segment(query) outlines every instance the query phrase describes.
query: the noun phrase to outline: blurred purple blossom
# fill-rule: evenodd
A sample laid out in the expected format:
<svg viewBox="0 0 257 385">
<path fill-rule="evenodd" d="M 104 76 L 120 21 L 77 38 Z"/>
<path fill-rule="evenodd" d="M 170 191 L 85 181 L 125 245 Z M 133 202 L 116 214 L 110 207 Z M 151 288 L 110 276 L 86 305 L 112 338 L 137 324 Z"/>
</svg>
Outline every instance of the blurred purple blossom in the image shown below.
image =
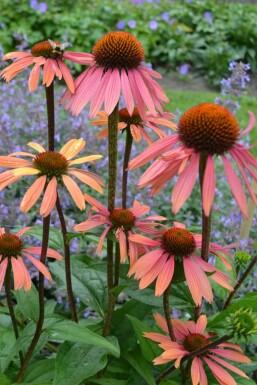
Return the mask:
<svg viewBox="0 0 257 385">
<path fill-rule="evenodd" d="M 212 13 L 210 11 L 206 11 L 205 13 L 204 11 L 204 16 L 205 20 L 211 24 L 213 24 Z"/>
<path fill-rule="evenodd" d="M 158 28 L 158 22 L 155 20 L 151 20 L 149 23 L 149 28 L 152 30 L 157 30 Z"/>
<path fill-rule="evenodd" d="M 125 28 L 126 24 L 126 22 L 122 20 L 120 20 L 116 25 L 116 29 L 121 30 L 123 30 Z"/>
<path fill-rule="evenodd" d="M 163 12 L 161 18 L 162 16 L 162 20 L 167 21 L 169 20 L 169 16 L 168 12 Z"/>
<path fill-rule="evenodd" d="M 176 19 L 175 18 L 171 18 L 169 21 L 169 24 L 172 25 L 175 23 Z"/>
<path fill-rule="evenodd" d="M 136 26 L 136 21 L 132 19 L 128 21 L 127 24 L 131 29 L 135 28 Z"/>
<path fill-rule="evenodd" d="M 48 7 L 46 3 L 44 2 L 40 2 L 39 4 L 37 0 L 31 0 L 30 3 L 30 7 L 33 9 L 40 11 L 41 13 L 45 13 L 47 11 Z"/>
<path fill-rule="evenodd" d="M 188 75 L 189 70 L 189 66 L 188 64 L 184 64 L 180 66 L 179 71 L 180 75 Z"/>
</svg>

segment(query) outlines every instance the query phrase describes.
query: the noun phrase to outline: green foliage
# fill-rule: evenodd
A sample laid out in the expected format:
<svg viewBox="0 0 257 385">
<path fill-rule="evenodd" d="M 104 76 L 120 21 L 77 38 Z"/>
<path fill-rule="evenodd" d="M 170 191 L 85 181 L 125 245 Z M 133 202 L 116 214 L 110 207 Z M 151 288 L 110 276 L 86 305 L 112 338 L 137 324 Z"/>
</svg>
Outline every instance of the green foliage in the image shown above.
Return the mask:
<svg viewBox="0 0 257 385">
<path fill-rule="evenodd" d="M 0 41 L 6 51 L 13 51 L 17 42 L 17 34 L 26 35 L 28 39 L 29 47 L 38 42 L 49 38 L 53 40 L 68 41 L 72 43 L 72 50 L 91 52 L 95 43 L 103 34 L 116 29 L 116 24 L 122 20 L 126 23 L 125 29 L 138 37 L 144 46 L 147 61 L 151 62 L 156 66 L 161 66 L 168 69 L 174 69 L 185 63 L 206 76 L 212 84 L 219 85 L 221 74 L 226 75 L 229 61 L 240 60 L 251 63 L 252 70 L 256 70 L 256 49 L 257 31 L 256 6 L 236 3 L 228 3 L 206 0 L 195 0 L 190 3 L 178 1 L 172 3 L 172 7 L 169 0 L 163 0 L 158 4 L 145 2 L 142 6 L 135 6 L 128 0 L 117 1 L 103 0 L 83 0 L 59 2 L 49 2 L 47 12 L 42 14 L 37 10 L 31 8 L 28 1 L 13 1 L 11 8 L 8 0 L 2 0 L 1 5 L 2 20 L 4 27 L 0 29 Z M 157 20 L 158 28 L 152 31 L 149 26 L 150 20 Z M 136 28 L 129 28 L 128 20 L 136 20 Z M 205 12 L 211 12 L 212 23 L 204 17 Z M 163 12 L 167 12 L 169 20 L 165 21 L 161 18 Z"/>
</svg>

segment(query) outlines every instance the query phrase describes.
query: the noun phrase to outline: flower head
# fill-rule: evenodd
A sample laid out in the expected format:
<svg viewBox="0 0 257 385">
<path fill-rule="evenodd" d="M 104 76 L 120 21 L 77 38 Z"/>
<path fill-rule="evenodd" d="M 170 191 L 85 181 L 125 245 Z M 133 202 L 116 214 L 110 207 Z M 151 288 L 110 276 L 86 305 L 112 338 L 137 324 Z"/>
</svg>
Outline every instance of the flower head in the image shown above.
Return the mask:
<svg viewBox="0 0 257 385">
<path fill-rule="evenodd" d="M 196 251 L 201 249 L 202 241 L 201 235 L 192 233 L 186 229 L 182 223 L 174 222 L 174 227 L 162 229 L 158 240 L 153 240 L 146 237 L 135 234 L 129 236 L 129 240 L 135 242 L 151 246 L 155 248 L 141 256 L 135 264 L 130 269 L 128 275 L 135 274 L 135 278 L 140 280 L 139 288 L 142 289 L 150 285 L 156 278 L 155 295 L 158 296 L 162 295 L 180 270 L 182 266 L 187 283 L 195 304 L 199 306 L 204 298 L 209 302 L 213 302 L 213 294 L 209 280 L 206 273 L 211 273 L 209 278 L 221 285 L 229 290 L 233 290 L 232 286 L 228 282 L 231 278 L 227 275 L 215 267 L 203 261 Z M 210 243 L 209 252 L 219 256 L 222 252 L 230 256 L 226 247 L 222 248 L 223 247 Z M 227 265 L 230 265 L 226 259 Z"/>
<path fill-rule="evenodd" d="M 156 365 L 163 364 L 175 360 L 174 366 L 178 368 L 182 359 L 196 350 L 203 348 L 212 342 L 213 334 L 206 332 L 207 319 L 205 315 L 201 315 L 196 322 L 193 321 L 183 322 L 177 319 L 171 320 L 176 341 L 171 341 L 169 336 L 158 333 L 144 333 L 145 337 L 159 343 L 159 346 L 165 351 L 153 361 Z M 227 359 L 243 363 L 251 363 L 251 360 L 243 354 L 242 350 L 237 344 L 225 342 L 207 350 L 203 353 L 194 356 L 191 365 L 191 377 L 193 385 L 208 385 L 207 377 L 204 368 L 206 364 L 215 378 L 222 385 L 236 385 L 235 380 L 225 368 L 245 378 L 249 378 L 246 374 L 236 367 L 226 361 Z M 168 327 L 165 318 L 159 314 L 155 314 L 154 317 L 157 323 L 164 332 L 168 334 Z"/>
<path fill-rule="evenodd" d="M 29 77 L 28 87 L 30 91 L 35 91 L 37 87 L 41 66 L 43 66 L 43 84 L 48 88 L 52 83 L 56 75 L 60 80 L 63 77 L 71 93 L 74 93 L 75 89 L 74 82 L 69 70 L 64 61 L 64 59 L 72 61 L 81 64 L 88 64 L 88 54 L 80 52 L 71 52 L 69 51 L 65 52 L 65 49 L 70 43 L 60 43 L 49 39 L 35 44 L 31 49 L 31 53 L 27 52 L 11 52 L 3 56 L 2 60 L 15 59 L 13 63 L 5 68 L 0 72 L 0 76 L 4 78 L 8 82 L 27 67 L 31 65 L 34 65 Z"/>
<path fill-rule="evenodd" d="M 15 234 L 11 233 L 6 233 L 4 228 L 0 228 L 0 291 L 1 291 L 4 281 L 8 264 L 10 264 L 12 268 L 14 279 L 14 291 L 23 288 L 27 291 L 31 289 L 31 279 L 27 268 L 23 259 L 24 257 L 28 259 L 48 280 L 52 280 L 50 273 L 44 264 L 31 255 L 35 255 L 39 256 L 41 253 L 41 247 L 25 247 L 20 237 L 27 232 L 30 228 L 24 228 Z M 47 250 L 47 257 L 53 258 L 58 260 L 62 260 L 62 256 L 57 252 L 49 247 Z"/>
<path fill-rule="evenodd" d="M 84 232 L 102 225 L 106 226 L 100 238 L 97 249 L 98 255 L 100 255 L 104 241 L 109 231 L 114 230 L 115 234 L 120 246 L 120 253 L 121 261 L 125 262 L 127 256 L 129 253 L 130 265 L 132 266 L 138 258 L 138 249 L 136 243 L 129 239 L 129 236 L 135 234 L 135 229 L 151 235 L 155 235 L 159 234 L 160 230 L 156 229 L 156 226 L 160 226 L 160 223 L 154 221 L 159 220 L 166 220 L 166 218 L 161 216 L 150 216 L 146 218 L 140 219 L 140 216 L 146 214 L 150 209 L 150 207 L 141 205 L 138 201 L 135 201 L 132 208 L 128 209 L 118 208 L 114 208 L 112 212 L 106 209 L 100 202 L 86 194 L 84 194 L 86 202 L 92 205 L 92 210 L 97 213 L 93 215 L 91 210 L 89 213 L 89 219 L 75 226 L 73 230 Z"/>
<path fill-rule="evenodd" d="M 147 150 L 130 162 L 130 170 L 144 164 L 158 155 L 162 154 L 146 171 L 140 179 L 138 184 L 140 187 L 151 185 L 151 193 L 154 194 L 160 190 L 167 181 L 179 173 L 179 178 L 172 192 L 172 211 L 176 214 L 190 195 L 194 186 L 199 168 L 200 159 L 202 155 L 207 158 L 203 182 L 202 200 L 204 212 L 207 217 L 210 213 L 215 193 L 216 180 L 215 175 L 214 157 L 219 155 L 222 159 L 226 176 L 233 195 L 244 217 L 247 217 L 247 206 L 242 184 L 227 155 L 229 154 L 237 165 L 251 197 L 257 206 L 257 199 L 248 179 L 248 174 L 257 181 L 257 161 L 238 140 L 245 135 L 255 126 L 255 116 L 249 111 L 250 121 L 248 127 L 241 134 L 238 122 L 229 110 L 216 104 L 204 103 L 190 109 L 182 115 L 178 124 L 178 130 L 176 134 L 159 140 L 150 146 Z"/>
<path fill-rule="evenodd" d="M 108 116 L 113 111 L 118 102 L 122 91 L 124 98 L 126 107 L 131 117 L 134 109 L 134 101 L 136 104 L 140 115 L 144 120 L 147 107 L 151 114 L 156 115 L 156 109 L 162 113 L 162 101 L 168 101 L 167 97 L 157 82 L 152 79 L 152 77 L 161 78 L 160 74 L 142 65 L 144 57 L 144 51 L 142 46 L 138 39 L 128 32 L 123 31 L 109 32 L 101 38 L 94 46 L 92 55 L 89 55 L 91 59 L 90 68 L 83 72 L 75 81 L 76 93 L 73 95 L 67 90 L 62 99 L 61 103 L 68 102 L 65 108 L 71 108 L 71 113 L 77 116 L 91 99 L 90 113 L 90 117 L 94 118 L 100 110 L 104 102 L 104 109 Z"/>
<path fill-rule="evenodd" d="M 233 335 L 237 338 L 240 339 L 246 339 L 244 340 L 250 339 L 253 334 L 257 335 L 257 320 L 256 316 L 252 313 L 252 309 L 248 308 L 246 309 L 240 308 L 240 309 L 235 312 L 236 313 L 231 313 L 227 318 L 228 327 Z"/>
<path fill-rule="evenodd" d="M 132 115 L 129 114 L 127 108 L 123 108 L 119 110 L 119 117 L 118 130 L 130 130 L 131 133 L 134 140 L 137 142 L 141 141 L 142 135 L 150 145 L 153 142 L 145 130 L 144 125 L 154 131 L 160 138 L 168 136 L 158 127 L 161 125 L 174 129 L 176 128 L 176 124 L 167 120 L 174 117 L 171 113 L 163 113 L 162 117 L 158 116 L 156 117 L 151 114 L 147 112 L 145 120 L 142 119 L 137 108 L 134 108 Z M 91 123 L 98 126 L 108 126 L 108 116 L 103 110 L 97 114 L 100 119 Z M 101 133 L 97 135 L 98 138 L 102 138 L 108 136 L 108 127 L 105 127 Z"/>
<path fill-rule="evenodd" d="M 0 191 L 5 187 L 17 181 L 23 176 L 35 175 L 37 178 L 28 190 L 24 196 L 21 203 L 21 211 L 26 213 L 36 202 L 45 188 L 44 196 L 42 202 L 40 210 L 40 215 L 46 216 L 50 214 L 56 202 L 57 196 L 57 187 L 58 183 L 62 183 L 66 186 L 74 201 L 80 210 L 85 210 L 85 203 L 83 194 L 75 181 L 69 175 L 73 176 L 102 194 L 103 181 L 98 176 L 91 172 L 71 167 L 77 164 L 81 164 L 86 162 L 90 162 L 103 157 L 100 155 L 92 155 L 72 160 L 85 146 L 86 142 L 82 139 L 73 139 L 68 142 L 61 148 L 60 152 L 51 151 L 47 151 L 39 144 L 32 142 L 27 144 L 39 153 L 36 155 L 25 152 L 17 152 L 13 153 L 8 156 L 0 156 L 0 166 L 13 169 L 0 174 Z M 21 155 L 31 158 L 33 160 L 27 160 L 15 157 Z"/>
</svg>

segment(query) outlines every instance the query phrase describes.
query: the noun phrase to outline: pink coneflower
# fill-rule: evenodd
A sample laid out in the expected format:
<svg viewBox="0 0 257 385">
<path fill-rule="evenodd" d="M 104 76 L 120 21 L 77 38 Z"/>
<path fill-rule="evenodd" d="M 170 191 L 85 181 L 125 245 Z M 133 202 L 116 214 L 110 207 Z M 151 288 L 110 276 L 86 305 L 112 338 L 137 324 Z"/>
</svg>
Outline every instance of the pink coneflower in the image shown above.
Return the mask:
<svg viewBox="0 0 257 385">
<path fill-rule="evenodd" d="M 140 280 L 139 288 L 144 289 L 152 283 L 156 278 L 155 295 L 158 296 L 162 295 L 172 281 L 173 277 L 176 279 L 176 270 L 179 271 L 182 265 L 186 280 L 193 299 L 196 305 L 200 306 L 203 297 L 209 302 L 213 302 L 213 293 L 208 277 L 229 290 L 233 290 L 233 288 L 229 283 L 230 277 L 215 267 L 203 261 L 196 251 L 201 249 L 202 237 L 200 234 L 194 234 L 187 230 L 182 223 L 174 222 L 174 228 L 161 229 L 161 236 L 159 240 L 153 240 L 146 237 L 135 234 L 129 236 L 129 240 L 135 242 L 153 247 L 158 247 L 143 255 L 130 269 L 128 275 L 130 276 L 135 273 L 135 278 Z M 209 252 L 216 254 L 218 249 L 210 243 Z M 209 277 L 205 273 L 212 273 Z M 228 253 L 225 246 L 224 251 Z M 218 247 L 220 251 L 222 247 Z"/>
<path fill-rule="evenodd" d="M 12 268 L 14 279 L 14 290 L 21 289 L 23 286 L 25 291 L 30 290 L 31 286 L 31 280 L 29 272 L 24 262 L 22 257 L 27 258 L 48 280 L 52 280 L 51 276 L 48 270 L 43 263 L 31 255 L 40 256 L 41 252 L 41 247 L 25 247 L 23 243 L 20 238 L 24 233 L 31 229 L 30 227 L 25 228 L 19 231 L 15 234 L 9 233 L 5 233 L 5 229 L 0 227 L 0 291 L 1 291 L 5 276 L 8 265 L 10 263 Z M 57 252 L 49 247 L 47 250 L 47 257 L 53 258 L 58 260 L 62 260 L 62 256 Z"/>
<path fill-rule="evenodd" d="M 220 156 L 223 162 L 226 176 L 233 195 L 244 217 L 247 217 L 247 206 L 242 184 L 233 167 L 231 160 L 226 156 L 229 154 L 238 167 L 250 195 L 257 206 L 257 199 L 248 178 L 250 174 L 257 182 L 257 161 L 238 140 L 249 132 L 255 124 L 255 116 L 249 111 L 250 121 L 248 127 L 241 134 L 238 122 L 229 110 L 216 104 L 204 103 L 190 109 L 182 115 L 178 124 L 178 130 L 177 134 L 158 140 L 144 152 L 130 162 L 130 170 L 144 164 L 158 155 L 163 154 L 145 172 L 140 179 L 138 185 L 141 187 L 150 185 L 152 194 L 157 193 L 174 175 L 179 174 L 179 178 L 172 192 L 171 200 L 173 213 L 176 214 L 190 195 L 194 186 L 199 168 L 199 161 L 202 156 L 206 156 L 206 165 L 203 182 L 202 197 L 202 202 L 205 215 L 209 217 L 214 197 L 216 181 L 215 175 L 214 156 Z"/>
<path fill-rule="evenodd" d="M 65 185 L 74 201 L 80 210 L 85 210 L 85 201 L 82 192 L 77 184 L 69 175 L 73 176 L 102 194 L 102 187 L 104 183 L 101 178 L 91 172 L 71 167 L 71 166 L 87 162 L 91 162 L 102 157 L 101 155 L 92 155 L 72 160 L 85 146 L 86 142 L 82 139 L 73 139 L 68 142 L 61 148 L 60 152 L 47 151 L 39 144 L 32 142 L 27 144 L 40 154 L 35 155 L 27 152 L 17 152 L 13 153 L 8 156 L 0 156 L 0 166 L 14 169 L 0 173 L 0 191 L 5 187 L 17 181 L 23 176 L 35 175 L 37 178 L 25 194 L 22 200 L 20 207 L 21 211 L 26 213 L 37 201 L 44 189 L 45 190 L 40 210 L 40 215 L 48 216 L 54 207 L 57 199 L 57 185 L 61 182 Z M 22 155 L 32 158 L 32 161 L 15 157 L 14 155 Z"/>
<path fill-rule="evenodd" d="M 166 119 L 174 118 L 174 115 L 165 112 L 160 116 L 155 116 L 148 112 L 147 111 L 145 121 L 140 116 L 137 108 L 134 108 L 132 115 L 129 114 L 127 108 L 123 108 L 119 110 L 119 117 L 118 130 L 130 130 L 131 134 L 133 138 L 136 142 L 140 142 L 142 137 L 144 137 L 149 145 L 153 142 L 150 137 L 145 130 L 144 126 L 149 128 L 157 134 L 161 138 L 165 137 L 168 135 L 160 129 L 159 125 L 168 127 L 172 129 L 176 129 L 176 124 Z M 96 136 L 99 138 L 103 138 L 108 136 L 108 116 L 106 112 L 100 111 L 97 115 L 100 119 L 92 122 L 93 125 L 102 126 L 106 126 L 101 133 Z"/>
<path fill-rule="evenodd" d="M 130 265 L 132 266 L 138 258 L 138 245 L 128 238 L 128 236 L 135 234 L 135 229 L 151 235 L 156 235 L 160 233 L 160 230 L 155 228 L 161 224 L 154 220 L 166 220 L 166 218 L 161 216 L 150 216 L 146 218 L 139 219 L 140 216 L 146 214 L 150 209 L 150 207 L 141 205 L 138 201 L 135 201 L 132 208 L 128 209 L 116 208 L 111 213 L 98 201 L 87 194 L 84 194 L 86 202 L 92 205 L 92 209 L 98 213 L 93 215 L 90 209 L 89 219 L 75 226 L 73 230 L 85 232 L 102 225 L 105 225 L 106 227 L 101 236 L 98 245 L 97 250 L 98 256 L 101 253 L 104 241 L 109 231 L 114 230 L 120 246 L 120 257 L 122 262 L 124 263 L 129 252 Z"/>
<path fill-rule="evenodd" d="M 15 59 L 13 63 L 5 68 L 0 73 L 0 75 L 8 82 L 27 67 L 31 65 L 34 65 L 29 77 L 28 88 L 29 86 L 29 91 L 35 91 L 37 87 L 40 73 L 41 66 L 43 66 L 43 84 L 47 87 L 51 85 L 55 76 L 59 79 L 63 77 L 71 93 L 74 93 L 75 89 L 74 82 L 69 70 L 63 60 L 66 59 L 79 64 L 89 64 L 90 55 L 80 52 L 63 52 L 69 43 L 59 44 L 61 43 L 49 39 L 48 41 L 39 42 L 32 47 L 31 53 L 25 52 L 11 52 L 3 56 L 2 60 Z"/>
<path fill-rule="evenodd" d="M 144 57 L 144 51 L 142 46 L 138 39 L 128 32 L 120 31 L 106 33 L 96 44 L 90 57 L 91 59 L 90 68 L 83 72 L 75 81 L 76 92 L 73 96 L 69 90 L 63 96 L 61 103 L 68 101 L 65 109 L 71 108 L 71 113 L 77 116 L 91 99 L 90 113 L 90 117 L 94 119 L 104 103 L 104 109 L 109 116 L 111 114 L 118 102 L 122 91 L 127 110 L 131 116 L 133 112 L 135 101 L 140 115 L 144 120 L 146 109 L 147 108 L 151 114 L 156 115 L 156 110 L 162 113 L 162 101 L 169 101 L 162 89 L 151 77 L 162 78 L 160 74 L 142 65 Z"/>
<path fill-rule="evenodd" d="M 153 361 L 155 365 L 164 364 L 176 360 L 174 365 L 177 369 L 180 365 L 181 359 L 194 351 L 204 347 L 212 342 L 213 333 L 204 332 L 207 324 L 207 319 L 205 315 L 201 315 L 198 319 L 196 323 L 193 321 L 183 322 L 177 319 L 171 320 L 175 337 L 177 341 L 171 341 L 170 337 L 159 333 L 144 333 L 145 337 L 159 343 L 159 346 L 165 351 Z M 208 382 L 204 367 L 205 363 L 218 382 L 222 385 L 237 385 L 234 379 L 225 368 L 247 379 L 250 379 L 245 373 L 225 360 L 227 359 L 242 363 L 251 363 L 251 360 L 243 354 L 242 349 L 237 344 L 225 342 L 218 344 L 215 348 L 211 348 L 203 353 L 193 357 L 191 365 L 191 377 L 193 385 L 208 385 Z M 161 329 L 168 334 L 168 327 L 165 318 L 159 314 L 155 314 L 154 317 Z"/>
</svg>

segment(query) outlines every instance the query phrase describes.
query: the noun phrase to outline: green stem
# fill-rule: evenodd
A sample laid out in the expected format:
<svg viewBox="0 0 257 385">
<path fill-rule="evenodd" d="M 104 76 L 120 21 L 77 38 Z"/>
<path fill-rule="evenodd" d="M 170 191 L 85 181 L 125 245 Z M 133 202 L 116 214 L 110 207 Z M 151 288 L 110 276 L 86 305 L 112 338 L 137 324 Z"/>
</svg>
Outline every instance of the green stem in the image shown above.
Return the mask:
<svg viewBox="0 0 257 385">
<path fill-rule="evenodd" d="M 11 292 L 11 263 L 8 259 L 8 263 L 5 278 L 5 290 L 7 302 L 13 327 L 16 340 L 19 338 L 19 333 L 16 319 L 14 311 L 14 309 Z M 20 364 L 22 365 L 23 360 L 23 356 L 22 351 L 19 351 Z"/>
<path fill-rule="evenodd" d="M 26 354 L 22 365 L 17 377 L 16 382 L 19 383 L 21 382 L 25 371 L 28 365 L 32 355 L 35 349 L 41 334 L 44 320 L 44 275 L 41 273 L 39 273 L 39 318 L 37 322 L 36 329 L 34 336 L 28 350 Z M 40 260 L 45 266 L 46 261 L 46 257 L 48 245 L 50 225 L 50 215 L 43 219 L 43 225 L 42 246 Z"/>
<path fill-rule="evenodd" d="M 111 214 L 115 206 L 116 187 L 117 171 L 117 149 L 118 127 L 119 116 L 118 113 L 118 103 L 115 108 L 108 118 L 108 154 L 109 158 L 108 171 L 108 209 Z M 107 274 L 108 296 L 108 309 L 104 321 L 103 332 L 103 336 L 109 335 L 111 323 L 112 315 L 114 310 L 115 304 L 115 297 L 112 291 L 113 287 L 113 241 L 107 238 Z"/>
<path fill-rule="evenodd" d="M 122 208 L 126 209 L 127 205 L 127 192 L 128 172 L 128 163 L 129 163 L 132 146 L 133 141 L 133 137 L 131 133 L 129 126 L 126 131 L 126 141 L 124 155 L 123 164 L 123 168 L 122 187 Z"/>
<path fill-rule="evenodd" d="M 205 216 L 203 209 L 202 210 L 202 238 L 201 257 L 202 259 L 207 262 L 208 261 L 209 247 L 210 240 L 211 226 L 211 211 L 209 216 Z M 206 166 L 207 160 L 208 155 L 206 153 L 202 153 L 200 159 L 199 171 L 201 195 L 202 195 L 203 185 L 204 174 Z"/>
<path fill-rule="evenodd" d="M 164 312 L 167 324 L 170 337 L 172 341 L 175 341 L 174 331 L 173 330 L 170 313 L 169 298 L 170 293 L 170 289 L 171 285 L 169 285 L 163 294 L 163 304 Z"/>
<path fill-rule="evenodd" d="M 58 193 L 57 195 L 56 206 L 60 222 L 64 245 L 65 264 L 66 284 L 68 300 L 70 305 L 71 313 L 72 320 L 78 323 L 78 317 L 77 315 L 75 302 L 73 294 L 72 283 L 71 275 L 70 256 L 70 248 L 67 237 L 67 230 L 64 216 L 59 197 Z"/>
<path fill-rule="evenodd" d="M 115 260 L 114 277 L 114 287 L 118 286 L 119 282 L 119 278 L 120 264 L 120 250 L 119 243 L 116 243 L 115 252 Z"/>
<path fill-rule="evenodd" d="M 193 351 L 182 358 L 181 363 L 183 363 L 187 361 L 187 360 L 196 356 L 200 356 L 202 355 L 210 349 L 212 349 L 218 346 L 218 345 L 227 341 L 233 337 L 233 335 L 226 335 L 222 337 L 221 337 L 218 339 L 194 351 Z M 159 385 L 164 378 L 165 378 L 178 368 L 173 365 L 169 368 L 157 379 L 156 384 Z"/>
<path fill-rule="evenodd" d="M 55 121 L 54 100 L 54 80 L 49 87 L 45 87 L 46 97 L 47 108 L 48 128 L 48 150 L 50 151 L 54 151 L 55 145 Z"/>
<path fill-rule="evenodd" d="M 235 295 L 247 277 L 250 273 L 257 262 L 257 255 L 256 255 L 248 266 L 244 273 L 243 273 L 241 277 L 235 286 L 233 291 L 231 292 L 230 293 L 224 305 L 223 310 L 227 308 L 230 304 Z"/>
</svg>

